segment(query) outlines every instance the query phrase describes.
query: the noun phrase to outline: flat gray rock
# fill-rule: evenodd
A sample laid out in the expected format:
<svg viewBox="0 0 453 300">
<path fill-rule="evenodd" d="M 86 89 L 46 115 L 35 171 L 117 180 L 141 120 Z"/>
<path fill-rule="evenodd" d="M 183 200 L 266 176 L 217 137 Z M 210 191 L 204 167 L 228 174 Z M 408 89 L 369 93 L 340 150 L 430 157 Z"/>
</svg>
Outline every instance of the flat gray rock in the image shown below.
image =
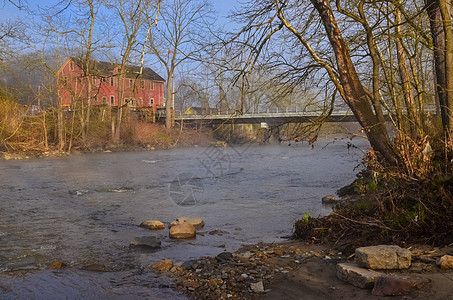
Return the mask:
<svg viewBox="0 0 453 300">
<path fill-rule="evenodd" d="M 347 263 L 338 263 L 337 266 L 337 277 L 341 280 L 360 288 L 369 288 L 369 289 L 373 288 L 375 280 L 381 276 L 382 274 L 378 272 L 362 268 L 355 264 Z"/>
</svg>

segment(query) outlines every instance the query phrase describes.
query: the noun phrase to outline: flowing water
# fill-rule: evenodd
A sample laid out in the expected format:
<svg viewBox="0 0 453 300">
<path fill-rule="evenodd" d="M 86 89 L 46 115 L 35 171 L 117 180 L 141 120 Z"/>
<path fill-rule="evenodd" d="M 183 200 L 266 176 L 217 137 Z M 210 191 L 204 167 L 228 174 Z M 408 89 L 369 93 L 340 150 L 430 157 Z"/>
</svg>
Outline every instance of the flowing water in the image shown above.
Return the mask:
<svg viewBox="0 0 453 300">
<path fill-rule="evenodd" d="M 94 299 L 185 299 L 167 286 L 171 284 L 145 266 L 163 259 L 171 259 L 177 263 L 207 255 L 215 255 L 226 250 L 231 251 L 249 243 L 279 241 L 291 234 L 294 222 L 306 213 L 315 216 L 329 213 L 332 208 L 321 205 L 322 196 L 333 193 L 353 180 L 367 144 L 363 139 L 352 141 L 358 148 L 352 147 L 348 139 L 327 139 L 317 143 L 313 149 L 306 144 L 289 145 L 245 145 L 230 147 L 204 147 L 140 152 L 88 154 L 57 158 L 46 158 L 0 162 L 0 299 Z M 169 240 L 167 230 L 154 232 L 137 226 L 144 220 L 154 219 L 168 223 L 181 216 L 195 216 L 204 218 L 206 225 L 195 240 Z M 129 243 L 135 237 L 157 235 L 162 241 L 162 248 L 153 252 L 129 248 Z M 104 264 L 108 271 L 103 273 L 86 271 L 83 267 L 91 264 Z M 61 270 L 46 270 L 47 265 L 56 260 L 64 261 L 69 267 Z"/>
</svg>

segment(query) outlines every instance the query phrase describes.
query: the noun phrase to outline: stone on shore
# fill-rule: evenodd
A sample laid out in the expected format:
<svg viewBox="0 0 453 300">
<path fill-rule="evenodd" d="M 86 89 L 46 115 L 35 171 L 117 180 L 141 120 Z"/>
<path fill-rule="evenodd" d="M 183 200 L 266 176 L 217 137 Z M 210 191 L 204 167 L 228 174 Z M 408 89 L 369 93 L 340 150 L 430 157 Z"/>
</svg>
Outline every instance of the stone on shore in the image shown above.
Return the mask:
<svg viewBox="0 0 453 300">
<path fill-rule="evenodd" d="M 260 282 L 252 283 L 251 282 L 250 287 L 253 292 L 258 293 L 263 293 L 265 291 L 263 283 L 263 281 L 258 281 Z"/>
<path fill-rule="evenodd" d="M 187 281 L 183 283 L 183 285 L 185 288 L 192 289 L 197 289 L 201 286 L 199 282 L 197 281 Z"/>
<path fill-rule="evenodd" d="M 216 260 L 219 262 L 225 262 L 230 260 L 233 256 L 231 252 L 223 252 L 221 253 L 216 256 Z"/>
<path fill-rule="evenodd" d="M 322 203 L 325 204 L 333 204 L 337 203 L 337 201 L 335 195 L 327 195 L 322 198 Z"/>
<path fill-rule="evenodd" d="M 386 269 L 387 270 L 402 269 L 406 269 L 410 267 L 411 263 L 411 254 L 410 250 L 405 249 L 395 245 L 380 245 L 378 246 L 362 247 L 355 249 L 355 257 L 356 263 L 360 266 L 376 270 Z"/>
<path fill-rule="evenodd" d="M 173 239 L 185 239 L 192 238 L 196 237 L 196 230 L 194 226 L 192 224 L 188 223 L 182 223 L 175 225 L 170 228 L 169 237 Z"/>
<path fill-rule="evenodd" d="M 136 237 L 130 242 L 130 246 L 139 247 L 149 248 L 153 249 L 160 248 L 161 246 L 161 240 L 158 238 L 154 236 L 146 236 L 142 237 Z"/>
<path fill-rule="evenodd" d="M 170 228 L 179 224 L 186 223 L 188 223 L 192 225 L 198 230 L 203 228 L 205 224 L 204 220 L 200 218 L 196 217 L 181 217 L 170 223 Z"/>
<path fill-rule="evenodd" d="M 169 272 L 170 270 L 173 266 L 173 261 L 171 260 L 165 260 L 158 262 L 152 265 L 151 268 L 159 272 Z"/>
<path fill-rule="evenodd" d="M 437 265 L 443 270 L 448 270 L 453 269 L 453 256 L 449 255 L 444 255 L 437 261 Z"/>
<path fill-rule="evenodd" d="M 355 286 L 361 288 L 373 288 L 375 280 L 383 274 L 375 271 L 369 270 L 362 268 L 355 264 L 347 263 L 338 263 L 337 266 L 337 277 L 342 280 Z"/>
<path fill-rule="evenodd" d="M 140 227 L 142 227 L 153 230 L 158 230 L 165 229 L 165 225 L 161 222 L 156 220 L 145 220 L 147 221 L 143 221 L 140 225 Z"/>
<path fill-rule="evenodd" d="M 420 289 L 427 285 L 431 280 L 427 279 L 412 277 L 391 275 L 385 275 L 379 277 L 376 281 L 372 290 L 372 294 L 376 296 L 399 296 L 406 295 L 410 293 L 416 289 Z"/>
</svg>

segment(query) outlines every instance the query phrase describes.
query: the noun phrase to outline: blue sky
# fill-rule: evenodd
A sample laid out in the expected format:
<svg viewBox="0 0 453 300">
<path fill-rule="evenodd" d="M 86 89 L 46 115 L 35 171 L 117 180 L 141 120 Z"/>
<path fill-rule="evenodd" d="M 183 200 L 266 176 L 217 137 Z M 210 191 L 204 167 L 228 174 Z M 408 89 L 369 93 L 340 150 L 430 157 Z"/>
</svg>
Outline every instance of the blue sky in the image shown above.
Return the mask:
<svg viewBox="0 0 453 300">
<path fill-rule="evenodd" d="M 240 4 L 239 0 L 210 0 L 218 14 L 219 20 L 222 23 L 226 23 L 225 19 L 228 14 L 236 8 L 240 7 Z M 4 20 L 10 18 L 14 18 L 18 16 L 26 17 L 26 11 L 19 11 L 19 9 L 13 5 L 6 1 L 6 5 L 0 6 L 0 11 L 1 19 Z M 28 3 L 29 7 L 32 12 L 36 10 L 38 6 L 42 7 L 46 7 L 51 6 L 61 1 L 59 0 L 24 0 L 26 1 L 22 3 Z M 19 0 L 11 0 L 17 2 Z"/>
<path fill-rule="evenodd" d="M 241 6 L 239 1 L 244 2 L 244 0 L 209 0 L 213 5 L 214 10 L 217 12 L 216 16 L 218 19 L 217 26 L 222 27 L 227 30 L 232 28 L 232 23 L 226 17 L 234 11 Z M 6 0 L 6 5 L 0 5 L 0 17 L 3 22 L 7 21 L 8 19 L 13 20 L 20 16 L 25 22 L 31 19 L 26 10 L 20 10 Z M 61 0 L 22 0 L 22 2 L 27 4 L 32 14 L 37 11 L 38 6 L 42 8 L 46 8 L 61 2 Z M 160 70 L 160 66 L 153 59 L 147 63 L 151 64 L 154 69 L 163 73 L 163 70 Z M 13 1 L 18 2 L 18 0 L 11 0 Z"/>
</svg>

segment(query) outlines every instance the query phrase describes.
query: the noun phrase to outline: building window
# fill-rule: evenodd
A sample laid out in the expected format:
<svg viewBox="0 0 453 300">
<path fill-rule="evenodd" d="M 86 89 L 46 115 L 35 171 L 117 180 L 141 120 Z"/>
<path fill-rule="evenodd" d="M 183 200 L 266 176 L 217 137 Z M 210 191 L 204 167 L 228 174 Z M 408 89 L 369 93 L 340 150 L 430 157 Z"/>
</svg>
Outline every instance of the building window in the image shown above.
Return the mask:
<svg viewBox="0 0 453 300">
<path fill-rule="evenodd" d="M 152 80 L 150 83 L 150 89 L 153 90 L 154 88 L 154 83 Z"/>
<path fill-rule="evenodd" d="M 63 76 L 63 85 L 65 85 L 66 86 L 68 82 L 68 78 L 65 76 Z"/>
<path fill-rule="evenodd" d="M 114 86 L 114 79 L 112 76 L 110 79 L 110 85 L 113 86 Z"/>
<path fill-rule="evenodd" d="M 110 96 L 110 103 L 113 107 L 115 103 L 114 99 L 114 96 Z"/>
<path fill-rule="evenodd" d="M 102 99 L 102 104 L 105 105 L 107 104 L 107 97 L 103 96 Z"/>
<path fill-rule="evenodd" d="M 133 85 L 133 81 L 131 78 L 129 81 L 129 86 L 131 89 Z"/>
<path fill-rule="evenodd" d="M 139 98 L 138 102 L 141 107 L 143 104 L 143 99 L 141 98 Z"/>
<path fill-rule="evenodd" d="M 102 77 L 101 81 L 104 82 L 106 82 L 106 78 L 104 77 Z"/>
<path fill-rule="evenodd" d="M 73 61 L 71 61 L 69 66 L 70 70 L 70 71 L 74 71 L 74 65 Z"/>
<path fill-rule="evenodd" d="M 149 101 L 149 104 L 152 105 L 154 104 L 154 100 L 152 97 Z"/>
<path fill-rule="evenodd" d="M 145 89 L 145 81 L 143 80 L 140 81 L 141 89 Z"/>
</svg>

